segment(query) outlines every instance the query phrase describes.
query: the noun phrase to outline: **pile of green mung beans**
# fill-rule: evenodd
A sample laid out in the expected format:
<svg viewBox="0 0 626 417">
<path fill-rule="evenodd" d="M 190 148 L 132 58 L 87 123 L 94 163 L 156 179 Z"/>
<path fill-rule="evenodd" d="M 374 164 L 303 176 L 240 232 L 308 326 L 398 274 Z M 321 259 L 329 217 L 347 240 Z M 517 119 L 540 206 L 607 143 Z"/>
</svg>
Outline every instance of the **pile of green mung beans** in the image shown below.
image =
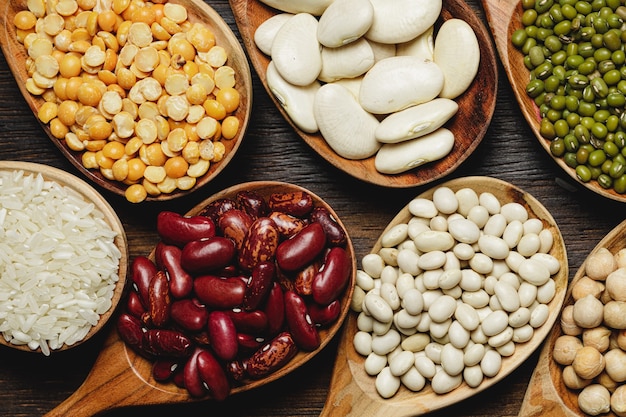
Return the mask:
<svg viewBox="0 0 626 417">
<path fill-rule="evenodd" d="M 583 182 L 596 181 L 604 189 L 611 189 L 620 194 L 626 193 L 626 28 L 624 23 L 626 12 L 625 0 L 521 0 L 523 11 L 521 21 L 523 28 L 515 30 L 511 37 L 512 44 L 524 53 L 524 63 L 530 72 L 530 78 L 525 91 L 538 107 L 541 118 L 540 133 L 545 139 L 550 140 L 550 149 L 553 156 L 563 158 L 565 163 L 576 171 L 576 176 Z"/>
</svg>

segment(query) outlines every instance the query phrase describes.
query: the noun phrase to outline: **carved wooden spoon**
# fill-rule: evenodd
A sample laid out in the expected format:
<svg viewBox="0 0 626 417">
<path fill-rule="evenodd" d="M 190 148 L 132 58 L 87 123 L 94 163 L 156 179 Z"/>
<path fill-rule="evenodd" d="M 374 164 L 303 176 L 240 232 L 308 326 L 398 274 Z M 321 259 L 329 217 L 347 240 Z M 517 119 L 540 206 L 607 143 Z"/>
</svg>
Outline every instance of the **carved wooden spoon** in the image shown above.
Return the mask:
<svg viewBox="0 0 626 417">
<path fill-rule="evenodd" d="M 464 383 L 452 392 L 442 395 L 434 393 L 428 384 L 421 392 L 412 392 L 402 386 L 396 395 L 389 399 L 384 399 L 377 393 L 374 383 L 374 377 L 369 376 L 364 369 L 365 358 L 355 351 L 352 340 L 357 330 L 357 314 L 353 312 L 348 316 L 340 341 L 336 360 L 331 379 L 330 391 L 321 416 L 328 417 L 339 415 L 354 417 L 366 415 L 372 417 L 406 417 L 425 414 L 464 400 L 496 384 L 520 365 L 541 345 L 559 314 L 566 292 L 568 277 L 568 268 L 565 244 L 554 219 L 550 214 L 536 199 L 515 186 L 494 178 L 484 177 L 467 177 L 453 180 L 442 184 L 456 191 L 462 188 L 471 188 L 478 192 L 490 192 L 496 196 L 502 204 L 506 202 L 517 202 L 525 206 L 532 218 L 539 218 L 554 236 L 554 244 L 550 253 L 561 262 L 561 270 L 553 277 L 556 284 L 556 295 L 549 304 L 549 317 L 545 324 L 536 330 L 531 340 L 525 343 L 516 345 L 515 354 L 503 359 L 501 371 L 494 378 L 487 378 L 476 388 L 472 388 Z M 412 216 L 406 205 L 381 234 L 381 236 L 394 225 L 407 222 Z M 422 197 L 432 198 L 434 188 L 421 194 Z M 382 246 L 379 238 L 371 252 L 376 253 Z"/>
<path fill-rule="evenodd" d="M 421 166 L 404 173 L 393 175 L 381 174 L 374 168 L 374 156 L 364 160 L 350 160 L 339 156 L 331 149 L 320 134 L 307 134 L 295 126 L 269 89 L 266 80 L 266 71 L 270 58 L 258 49 L 254 42 L 254 33 L 260 24 L 280 11 L 268 7 L 258 0 L 229 0 L 241 36 L 251 62 L 266 90 L 279 110 L 301 138 L 316 152 L 332 165 L 352 176 L 366 182 L 387 187 L 402 188 L 419 186 L 443 177 L 453 172 L 479 145 L 488 128 L 495 109 L 498 79 L 497 65 L 491 39 L 484 25 L 469 6 L 462 0 L 443 1 L 442 19 L 454 17 L 462 18 L 470 24 L 477 36 L 480 44 L 481 58 L 478 74 L 470 88 L 458 99 L 459 109 L 457 114 L 447 126 L 455 135 L 455 144 L 450 154 L 438 161 Z"/>
</svg>

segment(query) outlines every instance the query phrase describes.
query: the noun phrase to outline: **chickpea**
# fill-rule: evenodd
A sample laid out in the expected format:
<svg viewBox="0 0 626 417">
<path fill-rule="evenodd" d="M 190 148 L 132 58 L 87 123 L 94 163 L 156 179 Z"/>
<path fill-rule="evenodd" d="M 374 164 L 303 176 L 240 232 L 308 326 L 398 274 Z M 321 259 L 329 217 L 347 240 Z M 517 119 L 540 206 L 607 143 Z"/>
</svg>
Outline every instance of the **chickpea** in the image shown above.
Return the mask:
<svg viewBox="0 0 626 417">
<path fill-rule="evenodd" d="M 578 350 L 572 363 L 572 366 L 577 375 L 584 379 L 592 379 L 600 374 L 605 369 L 605 360 L 602 354 L 596 349 L 590 346 L 585 346 Z"/>
<path fill-rule="evenodd" d="M 578 404 L 581 410 L 586 413 L 593 416 L 606 413 L 610 410 L 610 393 L 606 388 L 599 384 L 593 384 L 584 388 L 578 396 Z"/>
</svg>

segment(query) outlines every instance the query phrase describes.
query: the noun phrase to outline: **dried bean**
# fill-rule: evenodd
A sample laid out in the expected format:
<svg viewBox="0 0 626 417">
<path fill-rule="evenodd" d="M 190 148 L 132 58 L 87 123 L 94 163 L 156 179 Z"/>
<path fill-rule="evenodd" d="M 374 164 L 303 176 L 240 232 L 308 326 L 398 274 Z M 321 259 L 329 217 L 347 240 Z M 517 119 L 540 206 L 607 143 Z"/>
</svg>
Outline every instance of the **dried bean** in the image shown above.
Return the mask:
<svg viewBox="0 0 626 417">
<path fill-rule="evenodd" d="M 168 245 L 162 242 L 158 242 L 155 252 L 156 263 L 158 267 L 166 272 L 168 278 L 170 291 L 173 297 L 179 299 L 183 298 L 189 295 L 193 289 L 193 277 L 181 266 L 182 251 L 178 246 Z"/>
<path fill-rule="evenodd" d="M 194 279 L 194 290 L 199 300 L 211 307 L 218 309 L 230 309 L 241 305 L 243 301 L 246 286 L 244 281 L 238 277 L 221 278 L 216 276 L 208 275 L 204 275 Z"/>
<path fill-rule="evenodd" d="M 182 248 L 188 242 L 205 238 L 215 237 L 216 231 L 215 223 L 210 218 L 203 216 L 183 216 L 177 213 L 169 211 L 161 211 L 157 217 L 157 231 L 162 240 L 166 243 L 178 246 Z"/>
<path fill-rule="evenodd" d="M 253 218 L 245 211 L 238 209 L 231 209 L 218 217 L 218 226 L 224 236 L 232 239 L 235 243 L 237 250 L 241 250 L 245 237 L 250 227 L 253 222 Z"/>
<path fill-rule="evenodd" d="M 211 238 L 189 242 L 183 247 L 181 258 L 181 264 L 189 273 L 207 273 L 224 267 L 230 264 L 235 256 L 236 252 L 235 242 L 228 238 L 219 236 L 215 236 Z"/>
<path fill-rule="evenodd" d="M 269 342 L 257 350 L 250 358 L 246 360 L 246 369 L 248 374 L 251 378 L 258 379 L 266 376 L 282 367 L 294 357 L 298 351 L 296 344 L 292 336 L 289 332 L 282 332 Z"/>
<path fill-rule="evenodd" d="M 298 217 L 303 217 L 309 214 L 313 208 L 313 201 L 312 197 L 309 193 L 302 191 L 295 191 L 297 192 L 279 193 L 273 193 L 268 199 L 267 203 L 270 210 L 279 211 Z"/>
<path fill-rule="evenodd" d="M 262 217 L 255 220 L 250 227 L 239 252 L 238 258 L 239 266 L 245 270 L 251 270 L 256 264 L 274 259 L 275 253 L 279 243 L 279 234 L 275 224 L 272 220 L 266 217 Z"/>
<path fill-rule="evenodd" d="M 288 291 L 284 294 L 285 304 L 285 314 L 288 326 L 295 342 L 299 348 L 308 351 L 315 350 L 320 344 L 320 336 L 309 314 L 305 301 L 299 295 L 292 291 Z"/>
<path fill-rule="evenodd" d="M 347 239 L 346 234 L 343 229 L 332 216 L 329 210 L 324 207 L 315 207 L 310 216 L 311 221 L 320 223 L 324 229 L 328 242 L 333 245 L 341 246 L 345 245 Z"/>
<path fill-rule="evenodd" d="M 148 311 L 151 322 L 156 326 L 160 327 L 166 324 L 170 317 L 171 300 L 169 288 L 169 283 L 164 271 L 158 271 L 151 281 L 149 291 L 149 303 Z"/>
<path fill-rule="evenodd" d="M 218 357 L 223 360 L 229 361 L 235 358 L 238 352 L 237 333 L 234 323 L 228 314 L 223 311 L 213 311 L 209 313 L 208 322 L 208 332 L 213 350 Z"/>
<path fill-rule="evenodd" d="M 263 197 L 255 191 L 247 190 L 249 191 L 242 191 L 237 193 L 236 199 L 242 209 L 250 215 L 255 219 L 265 216 L 268 212 L 268 207 L 267 203 Z"/>
<path fill-rule="evenodd" d="M 243 308 L 248 311 L 257 309 L 260 304 L 264 301 L 266 296 L 270 289 L 275 276 L 275 268 L 274 263 L 268 262 L 261 262 L 254 267 L 250 277 L 248 280 L 244 294 L 243 303 Z"/>
<path fill-rule="evenodd" d="M 150 282 L 157 272 L 156 266 L 149 258 L 142 256 L 138 256 L 133 261 L 132 265 L 131 278 L 133 283 L 136 288 L 142 303 L 145 307 L 148 307 Z"/>
<path fill-rule="evenodd" d="M 349 280 L 351 268 L 351 264 L 350 259 L 346 251 L 341 247 L 332 247 L 325 257 L 323 268 L 318 272 L 314 278 L 312 286 L 312 294 L 315 301 L 319 304 L 326 305 L 337 299 L 345 288 Z"/>
<path fill-rule="evenodd" d="M 315 259 L 322 251 L 325 247 L 326 243 L 326 239 L 324 231 L 320 223 L 311 223 L 304 228 L 297 234 L 279 244 L 276 250 L 276 260 L 279 267 L 285 271 L 296 271 L 304 267 Z"/>
<path fill-rule="evenodd" d="M 208 318 L 208 312 L 205 306 L 201 304 L 196 300 L 190 299 L 183 299 L 172 302 L 170 314 L 173 321 L 185 329 L 194 332 L 200 331 L 206 326 Z"/>
</svg>

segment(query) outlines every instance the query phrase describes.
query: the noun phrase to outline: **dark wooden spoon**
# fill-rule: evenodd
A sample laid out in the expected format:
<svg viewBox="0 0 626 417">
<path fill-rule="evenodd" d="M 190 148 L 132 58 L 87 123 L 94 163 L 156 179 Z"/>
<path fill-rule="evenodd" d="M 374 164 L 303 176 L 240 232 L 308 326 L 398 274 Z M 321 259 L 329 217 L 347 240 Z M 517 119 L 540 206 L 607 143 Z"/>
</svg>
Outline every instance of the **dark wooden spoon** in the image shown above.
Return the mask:
<svg viewBox="0 0 626 417">
<path fill-rule="evenodd" d="M 459 105 L 458 113 L 447 126 L 455 135 L 455 144 L 450 154 L 438 161 L 430 163 L 401 174 L 389 175 L 379 173 L 374 166 L 374 156 L 364 160 L 350 160 L 337 155 L 328 145 L 320 134 L 307 134 L 295 126 L 267 86 L 266 71 L 270 59 L 257 48 L 254 42 L 254 33 L 260 24 L 272 16 L 281 12 L 267 6 L 258 0 L 229 0 L 241 36 L 251 62 L 266 90 L 279 110 L 301 138 L 316 152 L 332 165 L 350 175 L 366 182 L 386 187 L 403 188 L 420 186 L 450 174 L 477 148 L 486 132 L 494 112 L 496 101 L 498 78 L 496 58 L 491 39 L 486 28 L 470 7 L 462 0 L 443 1 L 442 19 L 454 17 L 462 18 L 470 24 L 477 36 L 480 44 L 481 58 L 478 74 L 472 85 L 457 101 Z"/>
</svg>

